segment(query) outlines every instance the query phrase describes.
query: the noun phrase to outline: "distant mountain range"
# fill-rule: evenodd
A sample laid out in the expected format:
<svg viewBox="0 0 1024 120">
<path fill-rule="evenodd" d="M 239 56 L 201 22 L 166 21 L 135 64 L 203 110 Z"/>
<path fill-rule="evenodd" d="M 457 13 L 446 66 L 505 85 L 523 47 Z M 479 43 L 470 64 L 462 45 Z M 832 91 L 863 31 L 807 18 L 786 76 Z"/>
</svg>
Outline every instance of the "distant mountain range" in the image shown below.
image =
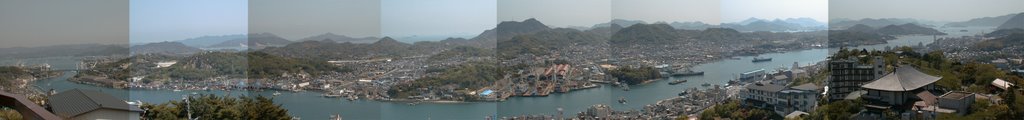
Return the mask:
<svg viewBox="0 0 1024 120">
<path fill-rule="evenodd" d="M 152 43 L 140 45 L 131 46 L 129 50 L 132 55 L 145 54 L 162 54 L 173 55 L 192 54 L 203 51 L 201 49 L 188 46 L 183 44 L 179 42 L 159 42 L 157 43 Z"/>
<path fill-rule="evenodd" d="M 941 32 L 935 29 L 921 26 L 913 23 L 905 23 L 907 24 L 897 25 L 888 25 L 884 27 L 877 29 L 876 28 L 876 32 L 883 34 L 890 35 L 916 35 L 914 34 L 921 35 L 946 35 L 946 33 Z"/>
<path fill-rule="evenodd" d="M 987 17 L 977 18 L 971 19 L 967 21 L 957 22 L 953 22 L 945 24 L 944 26 L 949 27 L 962 27 L 975 26 L 994 27 L 999 26 L 1006 22 L 1011 18 L 1018 15 L 1018 13 L 1014 13 L 1016 14 L 1009 14 L 1000 16 L 992 17 Z"/>
<path fill-rule="evenodd" d="M 1024 45 L 1024 29 L 1018 28 L 1014 28 L 1010 29 L 1001 29 L 987 35 L 985 36 L 994 37 L 998 38 L 983 41 L 976 43 L 972 46 L 975 50 L 990 51 L 994 51 L 1003 50 L 1008 48 L 1012 48 L 1015 46 L 1020 46 Z"/>
<path fill-rule="evenodd" d="M 711 25 L 699 22 L 674 22 L 670 23 L 658 22 L 654 24 L 649 24 L 645 21 L 616 19 L 609 22 L 595 25 L 589 29 L 551 28 L 536 19 L 531 18 L 521 21 L 507 21 L 501 22 L 493 29 L 484 31 L 475 37 L 467 39 L 461 38 L 449 38 L 439 41 L 422 41 L 411 43 L 401 42 L 391 37 L 376 38 L 372 37 L 357 38 L 331 33 L 327 33 L 292 41 L 287 40 L 269 33 L 261 33 L 244 35 L 207 36 L 179 41 L 183 44 L 195 48 L 209 49 L 222 48 L 249 48 L 280 56 L 325 59 L 360 59 L 364 57 L 381 56 L 399 56 L 417 53 L 435 53 L 459 46 L 469 46 L 488 49 L 498 47 L 498 51 L 514 51 L 534 49 L 549 49 L 543 47 L 564 46 L 586 44 L 607 44 L 660 43 L 678 41 L 682 39 L 703 39 L 716 40 L 742 37 L 741 31 L 781 31 L 818 30 L 824 29 L 824 24 L 809 18 L 795 18 L 768 20 L 752 18 L 748 20 L 746 24 L 736 23 L 729 23 L 723 26 Z M 508 50 L 513 47 L 518 50 Z M 201 40 L 209 41 L 197 42 Z"/>
<path fill-rule="evenodd" d="M 998 37 L 1007 36 L 1016 33 L 1024 33 L 1024 28 L 1013 28 L 1011 29 L 1001 29 L 985 34 L 986 37 Z"/>
<path fill-rule="evenodd" d="M 615 24 L 619 25 L 623 27 L 627 27 L 631 26 L 635 24 L 647 24 L 647 22 L 640 20 L 632 20 L 618 19 L 614 19 L 607 23 L 602 23 L 593 25 L 592 28 L 605 27 L 609 27 L 613 24 Z"/>
<path fill-rule="evenodd" d="M 867 25 L 867 26 L 875 28 L 879 28 L 884 27 L 890 25 L 900 25 L 909 23 L 913 23 L 919 25 L 929 27 L 934 27 L 929 24 L 934 24 L 937 22 L 914 19 L 906 18 L 868 18 L 857 20 L 852 20 L 839 18 L 828 25 L 829 29 L 837 30 L 840 29 L 845 29 L 853 26 L 859 24 Z"/>
<path fill-rule="evenodd" d="M 897 35 L 947 35 L 935 29 L 921 26 L 913 23 L 906 23 L 899 25 L 888 25 L 877 29 L 867 25 L 862 24 L 858 24 L 851 26 L 844 30 L 829 30 L 828 34 L 829 44 L 830 47 L 839 47 L 865 45 L 888 43 L 886 41 L 895 39 Z"/>
<path fill-rule="evenodd" d="M 204 48 L 213 45 L 222 43 L 226 41 L 234 40 L 239 39 L 245 39 L 247 35 L 243 34 L 238 34 L 234 35 L 230 35 L 212 36 L 205 36 L 194 38 L 192 38 L 176 41 L 191 47 L 200 48 Z"/>
<path fill-rule="evenodd" d="M 809 18 L 798 18 L 776 19 L 772 20 L 753 18 L 748 19 L 734 23 L 725 23 L 720 26 L 726 28 L 731 28 L 740 31 L 771 31 L 775 32 L 786 31 L 805 31 L 824 30 L 827 28 L 825 23 L 817 21 L 813 19 Z"/>
<path fill-rule="evenodd" d="M 797 18 L 777 19 L 771 20 L 754 18 L 750 18 L 743 21 L 732 23 L 724 23 L 720 25 L 713 25 L 700 22 L 678 22 L 678 21 L 669 23 L 661 22 L 650 23 L 639 20 L 635 20 L 615 19 L 607 23 L 596 24 L 591 28 L 608 27 L 615 24 L 625 27 L 629 27 L 636 24 L 667 24 L 673 28 L 677 29 L 698 30 L 703 30 L 709 28 L 731 28 L 740 31 L 750 32 L 753 31 L 770 31 L 774 32 L 791 31 L 805 31 L 824 30 L 827 28 L 825 23 L 809 18 Z M 586 30 L 585 28 L 580 30 Z"/>
<path fill-rule="evenodd" d="M 1004 23 L 1000 25 L 997 29 L 1010 29 L 1019 28 L 1024 29 L 1024 13 L 1020 13 L 1011 18 Z"/>
<path fill-rule="evenodd" d="M 711 28 L 720 27 L 716 25 L 712 25 L 701 22 L 673 22 L 668 24 L 669 25 L 676 29 L 698 30 L 703 30 L 709 28 Z"/>
<path fill-rule="evenodd" d="M 260 49 L 271 46 L 282 46 L 293 42 L 270 33 L 254 33 L 249 35 L 245 38 L 234 39 L 205 47 L 206 48 L 237 48 Z"/>
<path fill-rule="evenodd" d="M 345 42 L 358 43 L 372 43 L 376 41 L 381 38 L 373 37 L 368 37 L 358 38 L 350 37 L 342 35 L 338 35 L 331 33 L 327 33 L 323 34 L 304 38 L 296 41 L 313 41 L 330 40 L 341 43 Z"/>
<path fill-rule="evenodd" d="M 67 56 L 96 56 L 119 55 L 128 55 L 128 45 L 115 45 L 93 44 L 76 44 L 74 45 L 57 45 L 53 46 L 33 47 L 22 47 L 0 48 L 0 58 L 8 59 L 13 58 L 37 58 L 44 57 Z"/>
</svg>

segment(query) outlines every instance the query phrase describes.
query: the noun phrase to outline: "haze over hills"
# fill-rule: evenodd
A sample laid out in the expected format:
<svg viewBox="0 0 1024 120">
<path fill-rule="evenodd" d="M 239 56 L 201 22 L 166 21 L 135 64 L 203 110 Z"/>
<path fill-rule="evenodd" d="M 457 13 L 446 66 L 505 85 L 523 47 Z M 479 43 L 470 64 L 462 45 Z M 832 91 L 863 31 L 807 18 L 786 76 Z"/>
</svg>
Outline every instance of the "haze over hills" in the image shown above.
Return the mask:
<svg viewBox="0 0 1024 120">
<path fill-rule="evenodd" d="M 292 42 L 290 41 L 270 33 L 252 33 L 254 34 L 249 34 L 247 38 L 243 38 L 226 41 L 213 45 L 206 47 L 207 48 L 243 48 L 256 49 L 260 49 L 271 46 L 282 46 Z"/>
<path fill-rule="evenodd" d="M 237 34 L 235 35 L 231 35 L 209 36 L 204 36 L 193 38 L 186 39 L 176 41 L 191 47 L 199 48 L 202 48 L 221 43 L 227 41 L 238 39 L 245 39 L 247 35 L 241 34 Z"/>
<path fill-rule="evenodd" d="M 1024 33 L 1024 28 L 1013 28 L 1011 29 L 1001 29 L 985 34 L 986 37 L 1000 37 L 1005 36 L 1016 33 Z"/>
<path fill-rule="evenodd" d="M 158 42 L 156 43 L 152 43 L 140 45 L 131 46 L 130 49 L 131 55 L 146 54 L 157 54 L 178 55 L 184 55 L 196 53 L 202 51 L 202 49 L 187 46 L 179 42 Z"/>
<path fill-rule="evenodd" d="M 697 30 L 701 30 L 709 28 L 720 27 L 716 25 L 712 25 L 701 22 L 697 21 L 699 22 L 672 22 L 668 24 L 674 28 L 678 29 Z"/>
<path fill-rule="evenodd" d="M 766 19 L 750 18 L 743 21 L 732 23 L 723 23 L 719 25 L 712 25 L 697 21 L 698 22 L 683 22 L 675 21 L 670 23 L 666 22 L 660 22 L 650 23 L 640 20 L 636 20 L 614 19 L 609 22 L 594 25 L 592 28 L 604 27 L 608 27 L 613 24 L 617 24 L 623 27 L 629 27 L 636 24 L 667 24 L 673 28 L 678 29 L 699 30 L 703 30 L 709 28 L 716 28 L 720 27 L 731 28 L 736 30 L 748 32 L 755 31 L 771 31 L 775 32 L 788 31 L 802 31 L 825 30 L 826 28 L 825 23 L 809 18 L 792 18 L 768 20 Z"/>
<path fill-rule="evenodd" d="M 935 29 L 921 26 L 911 23 L 906 23 L 901 25 L 888 25 L 877 29 L 867 25 L 859 24 L 854 25 L 844 30 L 829 30 L 829 47 L 842 47 L 849 46 L 866 45 L 887 43 L 888 40 L 893 40 L 899 35 L 947 35 Z"/>
<path fill-rule="evenodd" d="M 987 51 L 995 51 L 1007 49 L 1008 50 L 1014 50 L 1011 48 L 1016 47 L 1019 51 L 1019 46 L 1024 46 L 1024 29 L 1018 28 L 1013 28 L 1011 29 L 1004 29 L 998 30 L 986 35 L 990 37 L 998 37 L 995 39 L 987 40 L 976 43 L 971 47 L 978 50 Z"/>
<path fill-rule="evenodd" d="M 841 20 L 844 18 L 837 18 L 838 21 L 834 21 L 830 23 L 828 27 L 831 29 L 845 29 L 853 26 L 859 24 L 867 25 L 867 26 L 875 28 L 879 28 L 884 27 L 890 25 L 900 25 L 910 23 L 914 23 L 922 26 L 931 27 L 934 25 L 929 25 L 936 22 L 915 19 L 907 18 L 866 18 L 858 20 Z"/>
<path fill-rule="evenodd" d="M 889 25 L 875 30 L 879 33 L 890 35 L 912 35 L 916 34 L 923 35 L 946 35 L 946 33 L 941 32 L 935 29 L 921 26 L 913 23 L 905 23 L 907 24 L 897 25 Z"/>
<path fill-rule="evenodd" d="M 128 49 L 128 45 L 116 45 L 94 44 L 76 44 L 72 45 L 56 45 L 52 46 L 32 47 L 20 47 L 0 48 L 0 58 L 10 59 L 13 58 L 36 58 L 45 57 L 68 56 L 97 56 L 120 55 L 127 55 L 129 50 Z"/>
<path fill-rule="evenodd" d="M 401 42 L 391 37 L 385 37 L 377 39 L 373 37 L 356 38 L 330 33 L 313 36 L 298 40 L 293 42 L 269 33 L 249 34 L 246 39 L 234 39 L 203 47 L 207 48 L 231 48 L 236 47 L 257 49 L 266 48 L 259 51 L 274 55 L 297 58 L 306 58 L 324 60 L 339 60 L 362 59 L 389 56 L 402 56 L 414 54 L 435 54 L 459 46 L 468 46 L 487 49 L 498 47 L 497 52 L 516 52 L 514 54 L 529 52 L 540 54 L 551 47 L 576 45 L 639 44 L 652 44 L 673 43 L 687 39 L 740 41 L 751 39 L 742 37 L 746 35 L 735 28 L 719 28 L 699 22 L 674 22 L 670 24 L 659 22 L 652 24 L 637 20 L 614 20 L 586 30 L 563 28 L 550 28 L 538 20 L 533 18 L 520 21 L 505 21 L 500 23 L 493 29 L 484 31 L 475 37 L 469 39 L 459 38 L 449 38 L 438 41 L 423 41 L 412 43 Z M 742 29 L 750 29 L 760 27 L 768 28 L 778 26 L 789 26 L 783 29 L 763 29 L 763 31 L 776 31 L 806 29 L 808 25 L 824 24 L 808 18 L 792 18 L 771 20 L 752 19 L 751 24 L 738 26 Z M 212 37 L 202 37 L 190 40 L 232 37 L 238 37 L 235 35 Z M 704 28 L 696 30 L 688 30 L 679 28 Z M 634 25 L 625 27 L 618 23 Z"/>
<path fill-rule="evenodd" d="M 647 22 L 640 20 L 632 20 L 618 19 L 614 19 L 610 21 L 611 22 L 597 24 L 593 25 L 592 28 L 605 27 L 609 27 L 613 24 L 617 24 L 623 27 L 627 27 L 631 26 L 635 24 L 647 24 Z"/>
<path fill-rule="evenodd" d="M 1009 14 L 1000 16 L 990 17 L 984 17 L 971 19 L 966 21 L 958 22 L 951 22 L 944 25 L 944 26 L 949 27 L 960 27 L 977 26 L 992 27 L 996 27 L 1001 25 L 1006 22 L 1011 18 L 1019 14 L 1020 13 L 1015 13 L 1013 14 Z"/>
<path fill-rule="evenodd" d="M 727 28 L 732 28 L 739 31 L 773 31 L 777 32 L 782 31 L 802 31 L 825 30 L 826 28 L 825 23 L 809 18 L 795 18 L 777 19 L 771 20 L 754 18 L 750 18 L 743 21 L 738 22 L 734 23 L 725 23 L 720 26 Z"/>
<path fill-rule="evenodd" d="M 1024 29 L 1024 13 L 1020 13 L 1011 18 L 1004 23 L 1000 25 L 997 29 L 1007 29 L 1020 28 Z"/>
<path fill-rule="evenodd" d="M 381 38 L 373 37 L 368 37 L 358 38 L 350 37 L 343 35 L 339 35 L 332 33 L 326 33 L 318 35 L 309 37 L 301 39 L 295 41 L 319 41 L 327 39 L 330 40 L 341 43 L 345 42 L 360 43 L 372 43 L 376 41 Z"/>
</svg>

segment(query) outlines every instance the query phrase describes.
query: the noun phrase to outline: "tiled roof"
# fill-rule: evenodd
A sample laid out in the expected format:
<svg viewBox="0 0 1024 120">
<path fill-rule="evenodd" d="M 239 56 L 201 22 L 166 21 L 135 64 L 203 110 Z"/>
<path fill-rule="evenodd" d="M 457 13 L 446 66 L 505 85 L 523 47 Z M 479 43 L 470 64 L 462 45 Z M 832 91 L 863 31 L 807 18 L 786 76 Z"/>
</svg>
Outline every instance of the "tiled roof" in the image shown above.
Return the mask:
<svg viewBox="0 0 1024 120">
<path fill-rule="evenodd" d="M 992 85 L 1004 90 L 1006 90 L 1010 87 L 1014 85 L 1014 84 L 1008 82 L 1002 79 L 998 79 L 998 78 L 994 80 L 993 79 Z"/>
<path fill-rule="evenodd" d="M 777 92 L 781 91 L 785 89 L 785 86 L 772 84 L 758 82 L 756 83 L 747 85 L 746 87 L 747 89 L 751 89 L 769 92 Z"/>
<path fill-rule="evenodd" d="M 818 90 L 822 88 L 812 83 L 807 83 L 805 84 L 804 84 L 792 87 L 790 87 L 794 89 L 805 90 Z"/>
<path fill-rule="evenodd" d="M 896 71 L 882 77 L 877 80 L 873 81 L 862 86 L 864 88 L 877 90 L 890 91 L 911 91 L 938 81 L 941 77 L 932 76 L 921 72 L 914 68 L 913 67 L 904 65 L 896 69 Z"/>
<path fill-rule="evenodd" d="M 99 109 L 108 109 L 130 111 L 142 111 L 139 109 L 129 105 L 122 100 L 110 95 L 98 91 L 77 89 L 72 89 L 49 97 L 49 101 L 51 109 L 56 115 L 64 117 L 73 117 Z"/>
</svg>

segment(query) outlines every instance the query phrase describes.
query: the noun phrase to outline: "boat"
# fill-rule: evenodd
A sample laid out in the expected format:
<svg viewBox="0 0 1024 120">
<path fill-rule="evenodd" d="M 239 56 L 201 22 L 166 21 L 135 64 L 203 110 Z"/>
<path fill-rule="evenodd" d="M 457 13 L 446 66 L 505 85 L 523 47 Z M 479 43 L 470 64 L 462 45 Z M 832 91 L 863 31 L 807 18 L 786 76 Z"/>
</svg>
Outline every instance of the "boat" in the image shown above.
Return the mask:
<svg viewBox="0 0 1024 120">
<path fill-rule="evenodd" d="M 626 102 L 626 98 L 625 100 L 624 97 L 619 97 L 621 98 L 617 101 L 622 104 L 626 104 L 627 100 Z"/>
<path fill-rule="evenodd" d="M 670 85 L 674 85 L 679 84 L 685 82 L 687 82 L 687 80 L 675 80 L 668 83 Z"/>
<path fill-rule="evenodd" d="M 276 91 L 271 95 L 276 96 L 277 96 L 281 94 L 279 91 Z"/>
<path fill-rule="evenodd" d="M 673 72 L 672 76 L 691 76 L 702 75 L 705 73 L 702 71 L 695 71 L 687 69 L 685 70 L 677 70 Z"/>
<path fill-rule="evenodd" d="M 763 62 L 772 61 L 772 58 L 766 58 L 756 57 L 754 58 L 753 58 L 752 62 Z"/>
<path fill-rule="evenodd" d="M 688 94 L 688 91 L 684 90 L 677 95 L 679 96 L 684 96 Z"/>
</svg>

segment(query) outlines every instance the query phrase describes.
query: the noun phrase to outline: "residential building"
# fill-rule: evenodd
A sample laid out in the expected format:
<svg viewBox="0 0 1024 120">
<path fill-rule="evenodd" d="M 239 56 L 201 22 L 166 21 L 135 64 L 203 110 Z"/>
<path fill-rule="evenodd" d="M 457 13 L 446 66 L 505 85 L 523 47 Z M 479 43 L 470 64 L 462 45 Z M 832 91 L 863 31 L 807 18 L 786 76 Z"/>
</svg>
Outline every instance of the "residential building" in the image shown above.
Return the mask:
<svg viewBox="0 0 1024 120">
<path fill-rule="evenodd" d="M 780 115 L 787 115 L 790 113 L 797 111 L 812 111 L 817 107 L 817 103 L 820 93 L 820 87 L 810 83 L 787 88 L 782 85 L 772 84 L 761 82 L 755 82 L 757 83 L 747 85 L 743 88 L 746 88 L 740 92 L 740 96 L 743 106 L 761 108 L 771 110 Z"/>
<path fill-rule="evenodd" d="M 1002 91 L 1006 91 L 1007 90 L 1011 87 L 1015 85 L 1014 84 L 1002 79 L 998 78 L 994 80 L 991 83 L 992 88 L 994 88 L 994 90 Z"/>
<path fill-rule="evenodd" d="M 952 91 L 954 92 L 949 92 L 945 94 L 938 98 L 938 107 L 943 108 L 949 109 L 956 110 L 956 113 L 960 115 L 964 115 L 968 114 L 970 106 L 974 103 L 976 99 L 974 93 L 965 92 L 961 91 Z"/>
<path fill-rule="evenodd" d="M 874 59 L 874 64 L 863 64 L 859 62 L 859 57 L 851 57 L 847 59 L 833 60 L 830 61 L 828 67 L 831 71 L 830 76 L 826 82 L 826 86 L 825 90 L 829 101 L 843 100 L 846 96 L 855 91 L 861 90 L 861 85 L 880 78 L 885 72 L 885 67 L 884 60 L 880 57 L 875 56 Z"/>
</svg>

